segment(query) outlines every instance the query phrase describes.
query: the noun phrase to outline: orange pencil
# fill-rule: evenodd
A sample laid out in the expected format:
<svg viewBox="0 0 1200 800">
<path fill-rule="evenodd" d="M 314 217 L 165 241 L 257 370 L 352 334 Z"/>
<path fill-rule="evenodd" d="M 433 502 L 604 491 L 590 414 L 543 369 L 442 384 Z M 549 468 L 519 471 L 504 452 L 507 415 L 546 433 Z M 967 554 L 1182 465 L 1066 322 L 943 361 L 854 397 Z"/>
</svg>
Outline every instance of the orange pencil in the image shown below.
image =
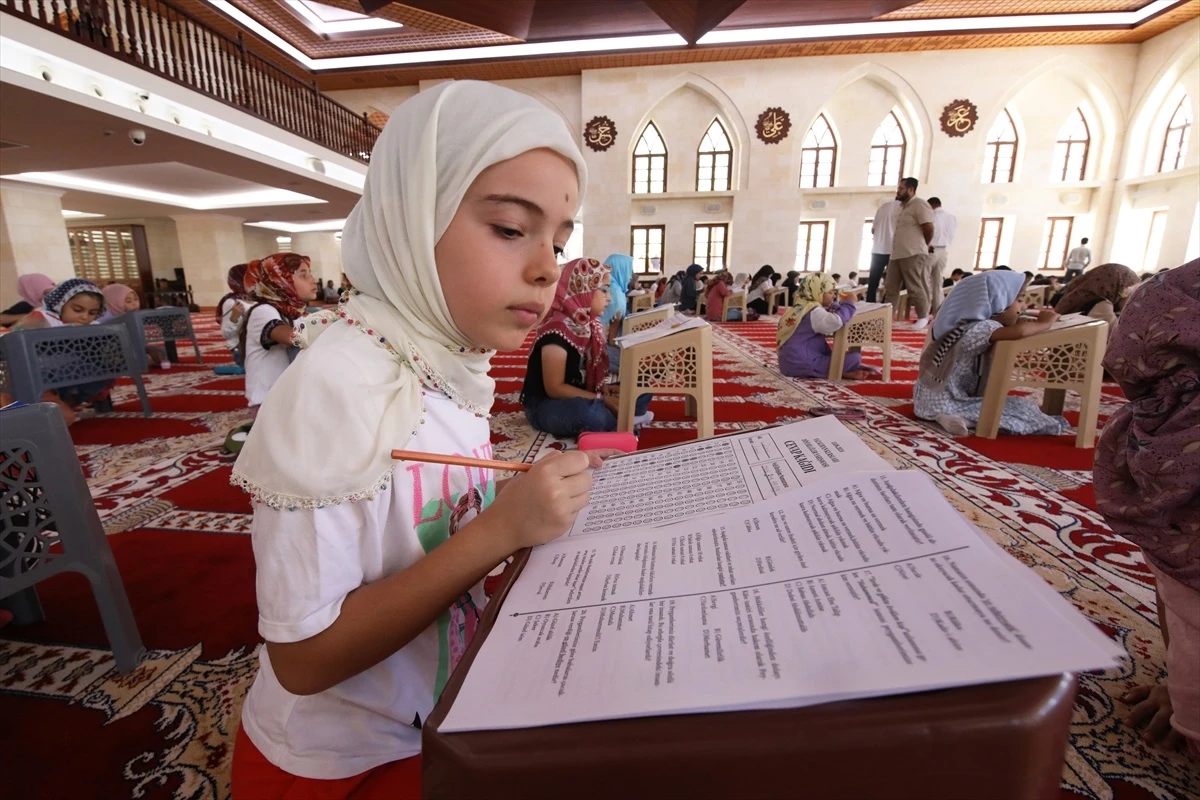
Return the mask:
<svg viewBox="0 0 1200 800">
<path fill-rule="evenodd" d="M 470 467 L 488 468 L 503 471 L 509 471 L 524 472 L 529 470 L 532 465 L 523 463 L 515 463 L 498 460 L 482 459 L 461 456 L 432 453 L 418 451 L 392 450 L 391 457 L 396 460 L 412 461 Z"/>
</svg>

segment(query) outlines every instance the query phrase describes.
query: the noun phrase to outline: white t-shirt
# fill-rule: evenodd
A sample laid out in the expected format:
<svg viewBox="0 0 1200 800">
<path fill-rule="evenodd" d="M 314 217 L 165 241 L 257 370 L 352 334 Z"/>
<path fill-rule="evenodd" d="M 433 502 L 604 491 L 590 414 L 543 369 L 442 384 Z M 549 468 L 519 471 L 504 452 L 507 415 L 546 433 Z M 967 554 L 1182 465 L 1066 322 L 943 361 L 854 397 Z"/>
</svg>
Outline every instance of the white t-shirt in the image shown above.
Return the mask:
<svg viewBox="0 0 1200 800">
<path fill-rule="evenodd" d="M 1066 268 L 1083 270 L 1090 264 L 1091 258 L 1090 248 L 1082 245 L 1071 250 L 1067 257 Z"/>
<path fill-rule="evenodd" d="M 246 325 L 246 352 L 244 356 L 245 378 L 245 393 L 249 406 L 254 407 L 262 404 L 271 388 L 289 365 L 288 346 L 277 343 L 266 349 L 262 346 L 261 336 L 264 326 L 275 320 L 283 320 L 282 315 L 272 306 L 263 304 L 253 308 L 249 315 L 243 317 Z"/>
<path fill-rule="evenodd" d="M 933 211 L 934 221 L 934 234 L 930 245 L 934 247 L 949 247 L 952 243 L 956 233 L 957 225 L 956 217 L 948 212 L 943 208 L 939 207 Z"/>
<path fill-rule="evenodd" d="M 495 496 L 492 470 L 416 463 L 397 464 L 389 487 L 371 499 L 313 510 L 283 511 L 255 503 L 252 536 L 255 559 L 260 634 L 270 642 L 296 642 L 325 631 L 338 617 L 345 597 L 355 589 L 406 569 L 473 519 Z M 419 754 L 421 747 L 421 729 L 474 632 L 486 603 L 481 584 L 474 586 L 413 641 L 377 665 L 319 694 L 294 696 L 278 683 L 265 646 L 260 650 L 260 670 L 247 696 L 241 720 L 251 741 L 270 762 L 291 774 L 319 780 L 351 777 L 385 763 Z M 488 421 L 460 408 L 442 394 L 426 388 L 424 422 L 406 448 L 489 459 L 492 453 Z M 348 325 L 322 334 L 345 339 L 346 350 L 330 349 L 331 357 L 390 357 L 367 337 Z"/>
<path fill-rule="evenodd" d="M 873 222 L 873 239 L 872 254 L 890 254 L 895 230 L 895 220 L 901 205 L 898 200 L 891 200 L 881 205 L 876 212 Z"/>
<path fill-rule="evenodd" d="M 239 338 L 238 323 L 231 319 L 234 308 L 241 306 L 243 314 L 250 304 L 235 298 L 230 298 L 225 304 L 220 317 L 220 331 L 230 351 L 236 349 L 239 344 Z"/>
</svg>

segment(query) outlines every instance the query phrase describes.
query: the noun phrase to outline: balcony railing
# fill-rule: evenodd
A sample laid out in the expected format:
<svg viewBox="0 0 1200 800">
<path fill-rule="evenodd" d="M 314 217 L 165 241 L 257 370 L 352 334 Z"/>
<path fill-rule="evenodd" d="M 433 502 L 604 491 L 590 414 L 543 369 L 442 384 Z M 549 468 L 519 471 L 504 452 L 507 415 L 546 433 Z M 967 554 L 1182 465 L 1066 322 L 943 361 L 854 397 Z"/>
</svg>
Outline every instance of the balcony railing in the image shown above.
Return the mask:
<svg viewBox="0 0 1200 800">
<path fill-rule="evenodd" d="M 0 10 L 107 53 L 254 115 L 270 123 L 361 162 L 367 162 L 380 129 L 366 118 L 317 91 L 315 81 L 307 84 L 247 49 L 240 31 L 235 41 L 162 0 L 0 0 Z"/>
</svg>

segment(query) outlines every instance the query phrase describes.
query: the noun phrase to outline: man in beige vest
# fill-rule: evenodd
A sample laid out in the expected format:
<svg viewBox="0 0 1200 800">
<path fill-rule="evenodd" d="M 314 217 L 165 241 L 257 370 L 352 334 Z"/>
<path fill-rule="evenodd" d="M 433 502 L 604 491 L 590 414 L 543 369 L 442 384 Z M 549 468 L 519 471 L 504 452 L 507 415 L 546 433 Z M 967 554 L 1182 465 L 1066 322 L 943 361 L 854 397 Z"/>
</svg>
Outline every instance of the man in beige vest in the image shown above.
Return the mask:
<svg viewBox="0 0 1200 800">
<path fill-rule="evenodd" d="M 907 177 L 902 179 L 897 188 L 896 198 L 901 204 L 895 222 L 895 230 L 885 283 L 887 298 L 897 297 L 902 281 L 907 289 L 910 303 L 916 306 L 918 315 L 914 328 L 918 330 L 925 328 L 929 323 L 930 301 L 928 294 L 928 264 L 931 244 L 934 234 L 934 217 L 932 209 L 928 202 L 915 196 L 919 184 L 917 178 Z"/>
</svg>

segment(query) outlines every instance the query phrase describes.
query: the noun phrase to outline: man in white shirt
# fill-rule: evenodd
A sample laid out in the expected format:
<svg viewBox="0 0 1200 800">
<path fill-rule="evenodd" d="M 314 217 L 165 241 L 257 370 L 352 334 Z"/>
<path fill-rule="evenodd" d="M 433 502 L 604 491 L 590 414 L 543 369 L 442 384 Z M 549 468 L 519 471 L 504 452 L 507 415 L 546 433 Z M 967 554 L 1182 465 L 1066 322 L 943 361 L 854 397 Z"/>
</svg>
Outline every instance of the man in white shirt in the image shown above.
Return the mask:
<svg viewBox="0 0 1200 800">
<path fill-rule="evenodd" d="M 1092 257 L 1090 250 L 1087 246 L 1089 239 L 1085 237 L 1081 239 L 1081 245 L 1071 250 L 1067 257 L 1066 266 L 1066 278 L 1068 281 L 1081 274 L 1090 263 Z"/>
<path fill-rule="evenodd" d="M 934 234 L 931 243 L 932 250 L 930 261 L 927 293 L 929 297 L 931 312 L 936 315 L 943 299 L 943 282 L 947 260 L 947 248 L 952 244 L 958 223 L 955 217 L 943 209 L 939 198 L 932 197 L 927 201 L 933 210 L 934 222 Z"/>
<path fill-rule="evenodd" d="M 879 206 L 873 220 L 872 227 L 873 241 L 867 292 L 867 302 L 877 302 L 876 296 L 879 284 L 890 257 L 895 227 L 895 220 L 901 205 L 899 201 L 893 199 L 885 202 Z"/>
<path fill-rule="evenodd" d="M 934 222 L 933 211 L 928 202 L 915 196 L 919 184 L 917 178 L 907 177 L 898 183 L 896 199 L 901 205 L 895 220 L 895 229 L 886 278 L 885 291 L 889 298 L 897 298 L 902 283 L 906 286 L 910 302 L 917 307 L 918 318 L 914 325 L 915 330 L 925 329 L 929 322 L 929 299 L 927 295 L 928 273 L 927 265 L 930 258 L 930 246 L 934 233 Z"/>
</svg>

